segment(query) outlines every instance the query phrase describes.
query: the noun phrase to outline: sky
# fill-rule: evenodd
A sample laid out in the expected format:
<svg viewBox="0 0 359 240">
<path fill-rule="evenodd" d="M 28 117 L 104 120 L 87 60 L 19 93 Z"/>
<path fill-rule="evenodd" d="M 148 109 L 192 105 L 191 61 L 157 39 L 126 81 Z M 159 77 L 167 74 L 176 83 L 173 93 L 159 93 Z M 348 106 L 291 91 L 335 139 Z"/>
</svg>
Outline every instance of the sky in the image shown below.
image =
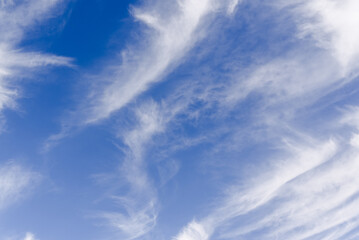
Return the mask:
<svg viewBox="0 0 359 240">
<path fill-rule="evenodd" d="M 0 240 L 250 240 L 359 240 L 359 2 L 355 0 L 103 0 L 0 0 Z"/>
</svg>

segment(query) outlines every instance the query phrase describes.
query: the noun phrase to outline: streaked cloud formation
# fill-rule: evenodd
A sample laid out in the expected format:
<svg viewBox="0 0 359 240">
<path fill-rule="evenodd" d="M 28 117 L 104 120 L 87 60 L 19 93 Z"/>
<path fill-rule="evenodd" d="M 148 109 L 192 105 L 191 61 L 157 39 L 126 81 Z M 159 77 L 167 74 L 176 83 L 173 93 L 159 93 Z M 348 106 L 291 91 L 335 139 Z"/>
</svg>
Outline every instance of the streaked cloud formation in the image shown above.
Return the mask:
<svg viewBox="0 0 359 240">
<path fill-rule="evenodd" d="M 47 19 L 52 18 L 58 15 L 63 1 L 24 1 L 21 3 L 10 1 L 0 1 L 0 29 L 1 33 L 0 40 L 0 114 L 4 108 L 16 108 L 16 99 L 21 97 L 19 85 L 19 79 L 31 76 L 31 69 L 53 65 L 56 66 L 71 66 L 71 58 L 62 57 L 38 52 L 29 52 L 18 46 L 32 28 L 41 21 Z"/>
<path fill-rule="evenodd" d="M 122 21 L 108 17 L 113 9 L 112 0 L 97 2 L 89 12 L 81 12 L 81 3 L 74 7 L 67 32 L 78 36 L 84 50 L 72 49 L 74 54 L 85 54 L 94 65 L 77 67 L 73 82 L 46 93 L 54 101 L 41 105 L 61 116 L 59 131 L 40 129 L 42 140 L 49 136 L 41 157 L 57 191 L 52 196 L 40 197 L 45 208 L 58 202 L 60 211 L 50 210 L 57 220 L 46 231 L 31 224 L 23 223 L 22 234 L 31 229 L 40 240 L 52 235 L 64 239 L 66 235 L 53 234 L 61 223 L 71 227 L 71 236 L 80 239 L 169 239 L 176 240 L 247 239 L 321 239 L 356 239 L 359 235 L 359 176 L 359 105 L 358 101 L 359 57 L 359 3 L 355 0 L 278 0 L 267 2 L 256 0 L 178 0 L 174 1 L 156 0 L 125 3 L 129 15 Z M 21 79 L 33 75 L 32 69 L 41 69 L 50 65 L 71 67 L 71 59 L 44 53 L 27 51 L 20 47 L 32 27 L 63 12 L 65 1 L 1 1 L 0 31 L 7 33 L 0 37 L 0 114 L 5 109 L 17 109 L 16 101 L 21 95 Z M 13 162 L 0 165 L 0 208 L 24 197 L 41 175 Z M 105 58 L 99 59 L 99 53 L 86 48 L 100 39 L 92 35 L 97 31 L 96 26 L 85 27 L 90 18 L 100 22 L 101 30 L 116 29 L 100 46 L 110 46 Z M 45 114 L 34 118 L 42 123 L 53 121 Z M 18 130 L 28 138 L 29 127 Z M 27 233 L 24 240 L 35 240 L 35 235 Z M 70 46 L 76 36 L 65 36 Z M 60 44 L 59 48 L 71 52 L 71 47 Z M 98 229 L 85 217 L 90 215 Z M 72 98 L 67 96 L 69 89 L 74 92 Z"/>
<path fill-rule="evenodd" d="M 311 237 L 331 237 L 348 234 L 355 226 L 339 232 L 334 230 L 344 223 L 349 223 L 355 215 L 348 215 L 339 221 L 336 214 L 341 211 L 339 207 L 355 195 L 357 189 L 353 188 L 323 205 L 321 201 L 337 191 L 337 186 L 349 186 L 355 177 L 344 178 L 340 174 L 334 177 L 336 170 L 340 171 L 340 166 L 355 164 L 355 153 L 354 140 L 347 142 L 331 137 L 337 135 L 335 130 L 319 136 L 309 134 L 296 127 L 296 118 L 303 118 L 299 113 L 306 114 L 322 98 L 336 91 L 356 77 L 357 67 L 354 63 L 357 56 L 356 32 L 346 31 L 357 25 L 356 17 L 351 17 L 351 11 L 358 7 L 355 1 L 347 1 L 338 8 L 336 1 L 318 1 L 309 2 L 295 1 L 284 2 L 278 1 L 268 6 L 273 12 L 284 11 L 291 18 L 297 29 L 293 36 L 299 46 L 291 48 L 263 64 L 255 64 L 239 70 L 229 68 L 227 74 L 233 79 L 224 84 L 215 79 L 207 81 L 207 86 L 202 86 L 195 91 L 181 93 L 181 106 L 178 113 L 185 116 L 187 120 L 191 119 L 194 113 L 190 106 L 200 99 L 210 105 L 216 102 L 220 103 L 222 113 L 231 114 L 236 105 L 243 104 L 253 93 L 262 96 L 256 100 L 260 105 L 252 114 L 253 127 L 258 124 L 263 126 L 267 138 L 279 149 L 281 154 L 260 160 L 272 165 L 269 169 L 260 168 L 253 172 L 257 179 L 248 179 L 240 184 L 241 188 L 235 185 L 224 186 L 224 198 L 218 202 L 218 208 L 212 209 L 207 217 L 190 222 L 174 239 L 183 240 L 205 240 L 215 238 L 223 239 L 253 238 L 251 234 L 260 231 L 265 239 L 274 239 L 279 236 L 283 238 L 300 239 Z M 146 24 L 151 29 L 143 35 L 146 45 L 138 45 L 135 51 L 132 46 L 122 53 L 122 64 L 116 74 L 105 75 L 110 80 L 99 93 L 94 95 L 92 116 L 87 121 L 94 122 L 108 117 L 114 112 L 124 107 L 136 97 L 148 89 L 151 83 L 163 80 L 169 72 L 186 60 L 186 56 L 196 49 L 196 43 L 211 33 L 206 22 L 214 19 L 213 12 L 221 12 L 222 6 L 210 1 L 178 1 L 177 4 L 171 5 L 162 13 L 160 8 L 134 8 L 132 12 L 135 18 Z M 162 110 L 158 110 L 159 103 L 145 104 L 137 110 L 136 118 L 141 124 L 124 137 L 124 143 L 129 148 L 121 171 L 132 190 L 130 194 L 120 199 L 127 208 L 128 218 L 118 215 L 109 215 L 110 221 L 132 239 L 137 238 L 149 232 L 155 225 L 158 213 L 156 191 L 147 174 L 144 152 L 144 148 L 153 136 L 165 132 L 168 125 L 175 120 L 177 114 L 171 114 L 169 110 L 179 105 L 172 105 L 171 97 L 161 101 Z M 231 1 L 226 5 L 227 13 L 232 14 L 239 1 Z M 144 207 L 136 206 L 139 192 L 145 202 Z M 195 81 L 203 83 L 201 79 L 193 79 L 191 84 L 185 89 L 194 89 Z M 327 221 L 328 225 L 320 222 L 322 215 L 327 219 L 338 219 L 334 221 Z M 317 225 L 304 220 L 309 219 L 316 219 Z M 167 18 L 168 9 L 176 13 Z M 204 109 L 196 109 L 196 114 L 203 114 Z M 213 70 L 209 75 L 216 76 L 217 72 Z M 211 96 L 205 93 L 208 89 L 212 92 Z M 253 223 L 245 221 L 243 219 L 253 219 Z M 229 62 L 228 65 L 235 66 L 236 62 Z M 149 203 L 151 210 L 146 214 Z M 214 137 L 219 137 L 218 133 L 214 132 Z M 346 158 L 350 158 L 352 162 L 347 162 Z M 218 115 L 217 120 L 223 117 Z M 239 122 L 236 127 L 241 127 Z"/>
<path fill-rule="evenodd" d="M 105 75 L 100 77 L 106 78 L 107 84 L 102 88 L 100 93 L 95 91 L 89 116 L 87 116 L 87 123 L 95 122 L 110 116 L 110 114 L 122 108 L 132 100 L 150 87 L 151 84 L 161 81 L 173 69 L 185 60 L 186 56 L 199 40 L 205 37 L 207 33 L 206 27 L 214 16 L 211 15 L 220 13 L 223 6 L 227 7 L 229 12 L 233 12 L 238 1 L 224 1 L 220 3 L 216 1 L 206 0 L 201 1 L 185 0 L 181 0 L 161 5 L 160 1 L 152 6 L 133 7 L 132 11 L 133 17 L 145 26 L 141 34 L 141 40 L 134 46 L 130 46 L 121 53 L 121 65 L 105 70 Z"/>
<path fill-rule="evenodd" d="M 358 208 L 357 202 L 356 171 L 357 159 L 356 130 L 352 128 L 352 136 L 348 142 L 343 135 L 337 140 L 330 139 L 323 143 L 314 139 L 340 134 L 337 129 L 327 130 L 325 134 L 308 136 L 299 129 L 289 128 L 297 135 L 294 139 L 275 131 L 273 137 L 282 137 L 286 140 L 279 142 L 284 160 L 274 157 L 263 159 L 275 167 L 258 168 L 253 174 L 257 177 L 248 179 L 238 187 L 227 187 L 227 196 L 211 214 L 199 221 L 190 223 L 174 238 L 179 240 L 210 239 L 329 239 L 355 239 L 357 226 L 356 221 L 358 214 L 353 210 Z M 309 54 L 304 47 L 303 52 L 296 50 L 282 59 L 276 60 L 255 69 L 253 73 L 236 87 L 228 97 L 230 101 L 244 100 L 252 91 L 260 91 L 265 97 L 265 107 L 260 114 L 268 128 L 278 128 L 278 124 L 288 126 L 293 125 L 295 118 L 302 118 L 295 109 L 309 108 L 321 98 L 357 77 L 358 67 L 355 62 L 359 45 L 355 40 L 357 31 L 347 31 L 358 25 L 354 11 L 358 10 L 359 5 L 354 1 L 313 1 L 309 2 L 291 1 L 276 6 L 286 6 L 293 12 L 298 29 L 297 36 L 304 40 L 308 37 L 312 38 L 313 45 L 318 48 Z M 344 123 L 353 124 L 356 114 L 355 108 L 350 108 L 349 113 L 344 116 L 343 120 L 337 119 L 329 120 L 325 124 L 340 126 Z"/>
</svg>

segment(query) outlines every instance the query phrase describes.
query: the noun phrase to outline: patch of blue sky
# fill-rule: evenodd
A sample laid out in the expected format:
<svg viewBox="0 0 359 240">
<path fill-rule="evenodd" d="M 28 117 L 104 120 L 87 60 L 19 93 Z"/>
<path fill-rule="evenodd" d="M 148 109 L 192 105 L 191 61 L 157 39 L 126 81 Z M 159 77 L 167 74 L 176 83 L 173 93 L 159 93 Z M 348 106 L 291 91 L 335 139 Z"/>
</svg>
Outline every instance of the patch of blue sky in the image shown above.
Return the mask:
<svg viewBox="0 0 359 240">
<path fill-rule="evenodd" d="M 359 7 L 355 0 L 336 1 L 316 0 L 309 2 L 300 0 L 271 2 L 226 0 L 130 1 L 53 1 L 54 6 L 35 1 L 18 2 L 0 0 L 0 20 L 12 15 L 14 31 L 9 31 L 6 25 L 0 23 L 0 31 L 7 33 L 0 41 L 7 48 L 0 48 L 0 115 L 4 130 L 0 137 L 0 239 L 12 240 L 59 239 L 163 239 L 187 240 L 238 239 L 353 239 L 357 236 L 358 196 L 357 157 L 359 142 L 358 131 L 357 85 L 358 33 L 355 27 L 359 22 L 353 11 Z M 34 10 L 34 16 L 23 13 L 23 5 Z"/>
</svg>

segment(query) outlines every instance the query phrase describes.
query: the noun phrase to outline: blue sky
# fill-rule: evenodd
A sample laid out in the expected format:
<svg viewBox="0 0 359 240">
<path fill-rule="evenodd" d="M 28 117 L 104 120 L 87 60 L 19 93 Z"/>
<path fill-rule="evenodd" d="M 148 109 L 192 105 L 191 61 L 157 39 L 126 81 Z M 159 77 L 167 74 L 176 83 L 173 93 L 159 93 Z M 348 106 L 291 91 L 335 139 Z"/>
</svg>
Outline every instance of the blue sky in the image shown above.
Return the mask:
<svg viewBox="0 0 359 240">
<path fill-rule="evenodd" d="M 282 0 L 265 1 L 253 0 L 151 0 L 145 1 L 81 0 L 0 0 L 0 240 L 125 239 L 154 240 L 241 240 L 274 239 L 309 240 L 359 239 L 359 82 L 359 2 L 355 0 Z"/>
</svg>

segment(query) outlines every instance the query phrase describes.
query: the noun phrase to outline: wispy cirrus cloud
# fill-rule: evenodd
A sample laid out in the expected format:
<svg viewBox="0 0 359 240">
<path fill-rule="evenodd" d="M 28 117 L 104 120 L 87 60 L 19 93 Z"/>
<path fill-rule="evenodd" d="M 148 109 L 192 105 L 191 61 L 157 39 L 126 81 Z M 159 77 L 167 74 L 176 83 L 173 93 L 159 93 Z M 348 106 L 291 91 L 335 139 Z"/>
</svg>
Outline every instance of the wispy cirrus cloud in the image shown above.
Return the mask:
<svg viewBox="0 0 359 240">
<path fill-rule="evenodd" d="M 187 106 L 183 102 L 175 104 L 172 102 L 169 108 L 165 102 L 160 103 L 150 100 L 135 108 L 134 111 L 136 122 L 132 130 L 126 130 L 120 133 L 120 137 L 125 145 L 125 147 L 121 149 L 125 155 L 118 174 L 121 183 L 115 187 L 124 190 L 117 194 L 111 193 L 111 197 L 117 205 L 119 209 L 118 211 L 101 213 L 99 217 L 107 220 L 112 227 L 119 230 L 121 235 L 127 239 L 136 239 L 143 236 L 149 232 L 155 227 L 159 210 L 159 204 L 157 194 L 158 189 L 154 181 L 148 173 L 147 168 L 153 162 L 148 162 L 146 158 L 148 149 L 152 144 L 151 142 L 155 136 L 165 131 L 168 123 Z M 103 175 L 96 179 L 100 181 Z"/>
<path fill-rule="evenodd" d="M 251 239 L 259 236 L 266 239 L 288 238 L 293 239 L 338 239 L 342 237 L 350 237 L 353 230 L 358 227 L 357 222 L 358 212 L 354 211 L 358 206 L 357 194 L 359 190 L 357 186 L 358 179 L 355 173 L 357 169 L 357 147 L 349 143 L 339 146 L 331 141 L 326 143 L 321 147 L 296 149 L 293 156 L 284 161 L 279 161 L 273 157 L 270 161 L 276 166 L 273 170 L 261 169 L 262 174 L 245 184 L 245 188 L 239 189 L 235 187 L 228 189 L 228 198 L 215 210 L 207 217 L 196 223 L 196 228 L 191 222 L 175 239 L 187 240 L 198 239 L 210 239 L 214 238 L 225 239 Z"/>
<path fill-rule="evenodd" d="M 290 181 L 286 181 L 281 187 L 275 191 L 274 197 L 270 201 L 266 201 L 264 206 L 257 206 L 246 213 L 238 215 L 238 221 L 246 222 L 241 227 L 235 228 L 228 226 L 228 232 L 223 234 L 222 238 L 226 239 L 245 238 L 251 238 L 252 234 L 257 231 L 261 231 L 263 235 L 266 239 L 286 238 L 295 239 L 340 239 L 344 237 L 346 239 L 354 233 L 351 231 L 357 228 L 356 220 L 358 213 L 352 210 L 357 209 L 357 194 L 359 189 L 356 186 L 357 178 L 355 172 L 357 168 L 357 156 L 356 133 L 354 133 L 351 139 L 336 143 L 336 147 L 335 154 L 329 155 L 324 163 L 312 169 L 306 173 L 298 176 Z M 277 178 L 285 173 L 284 169 L 278 173 L 274 173 L 271 178 Z M 305 158 L 305 161 L 310 162 L 318 158 L 315 156 Z M 242 220 L 244 219 L 257 219 L 256 222 Z M 267 185 L 259 182 L 265 179 L 259 179 L 258 185 Z M 271 181 L 269 176 L 265 182 Z M 248 195 L 243 192 L 244 196 Z M 257 184 L 254 184 L 254 189 Z"/>
<path fill-rule="evenodd" d="M 191 50 L 207 33 L 206 27 L 216 15 L 220 13 L 229 14 L 233 13 L 239 1 L 225 1 L 221 3 L 209 0 L 202 1 L 181 0 L 161 5 L 162 1 L 153 1 L 154 5 L 146 5 L 131 8 L 132 15 L 141 25 L 140 29 L 141 39 L 133 45 L 128 46 L 121 54 L 121 60 L 115 60 L 120 64 L 112 63 L 111 67 L 104 69 L 103 73 L 99 75 L 100 80 L 90 95 L 90 104 L 86 103 L 84 107 L 85 111 L 80 113 L 82 119 L 80 124 L 85 124 L 95 123 L 109 117 L 114 113 L 124 107 L 149 88 L 151 84 L 163 80 L 170 71 L 184 61 Z M 153 181 L 147 172 L 146 152 L 154 136 L 165 131 L 167 124 L 175 118 L 177 114 L 187 107 L 191 99 L 187 99 L 182 103 L 174 97 L 165 102 L 150 101 L 135 108 L 135 122 L 134 129 L 122 132 L 120 138 L 125 146 L 124 150 L 125 155 L 119 173 L 122 185 L 127 190 L 123 193 L 111 196 L 118 204 L 120 211 L 103 213 L 100 217 L 107 219 L 112 226 L 119 230 L 127 239 L 135 239 L 143 236 L 155 227 L 158 213 L 157 187 L 153 185 Z M 63 137 L 67 133 L 61 133 L 52 137 L 50 141 Z"/>
<path fill-rule="evenodd" d="M 2 111 L 7 108 L 16 108 L 16 101 L 21 95 L 19 79 L 26 77 L 31 77 L 31 69 L 38 68 L 44 68 L 48 66 L 71 66 L 72 59 L 39 52 L 29 52 L 19 47 L 19 45 L 26 37 L 29 31 L 43 20 L 55 17 L 61 12 L 61 5 L 64 1 L 52 1 L 24 1 L 20 3 L 16 1 L 4 1 L 0 2 L 0 29 L 1 33 L 0 40 L 0 117 Z"/>
<path fill-rule="evenodd" d="M 358 24 L 358 19 L 355 13 L 359 7 L 357 2 L 349 0 L 345 1 L 318 0 L 309 2 L 297 0 L 291 1 L 276 1 L 270 4 L 294 21 L 296 28 L 296 37 L 299 41 L 295 48 L 288 49 L 285 54 L 275 58 L 265 64 L 251 66 L 251 73 L 242 74 L 238 73 L 236 86 L 233 87 L 228 94 L 227 100 L 232 101 L 242 100 L 250 94 L 257 91 L 267 99 L 271 105 L 274 101 L 281 102 L 286 101 L 306 95 L 308 99 L 304 101 L 300 100 L 305 104 L 315 101 L 332 91 L 341 87 L 356 78 L 358 74 L 359 67 L 356 63 L 358 58 L 359 46 L 357 39 L 358 35 L 357 30 L 348 30 L 354 29 Z"/>
<path fill-rule="evenodd" d="M 226 226 L 230 229 L 240 229 L 245 228 L 244 219 L 247 217 L 254 217 L 249 215 L 269 203 L 279 195 L 281 191 L 288 184 L 298 178 L 306 174 L 314 169 L 330 160 L 337 153 L 337 144 L 331 140 L 321 144 L 317 143 L 318 148 L 313 148 L 304 145 L 300 146 L 289 144 L 287 145 L 286 154 L 283 155 L 283 159 L 267 159 L 267 164 L 273 165 L 271 170 L 259 168 L 257 171 L 262 173 L 255 178 L 247 179 L 247 183 L 241 183 L 239 188 L 234 185 L 226 190 L 227 194 L 227 198 L 208 216 L 195 224 L 196 228 L 193 227 L 193 223 L 191 223 L 178 234 L 174 239 L 182 240 L 203 239 L 211 239 L 219 229 Z M 241 216 L 245 217 L 240 219 L 243 221 L 240 227 L 232 227 L 231 223 L 236 224 L 234 220 Z M 228 237 L 228 239 L 241 237 L 239 235 Z"/>
<path fill-rule="evenodd" d="M 24 198 L 27 194 L 31 192 L 30 190 L 38 183 L 41 177 L 38 173 L 34 172 L 23 167 L 13 162 L 10 162 L 0 165 L 0 209 L 7 207 L 7 206 L 16 202 Z"/>
<path fill-rule="evenodd" d="M 163 80 L 170 71 L 184 61 L 191 50 L 207 33 L 206 27 L 213 17 L 226 7 L 231 14 L 234 10 L 239 1 L 223 1 L 223 3 L 209 0 L 200 1 L 186 0 L 179 0 L 173 2 L 164 4 L 160 1 L 154 2 L 152 6 L 144 6 L 132 8 L 132 13 L 135 19 L 145 26 L 141 28 L 141 39 L 138 43 L 128 46 L 121 54 L 122 58 L 118 60 L 121 64 L 113 66 L 104 70 L 103 74 L 99 76 L 102 79 L 106 79 L 106 83 L 99 87 L 97 85 L 90 97 L 91 103 L 89 110 L 90 114 L 85 115 L 85 123 L 95 122 L 108 117 L 113 113 L 122 108 L 139 95 L 148 89 L 152 84 Z"/>
<path fill-rule="evenodd" d="M 356 50 L 359 46 L 356 41 L 351 42 L 356 36 L 356 31 L 346 31 L 357 25 L 356 16 L 350 17 L 354 12 L 359 10 L 356 1 L 317 1 L 305 2 L 299 1 L 285 2 L 279 1 L 273 4 L 282 3 L 294 12 L 293 18 L 298 27 L 300 40 L 305 42 L 290 53 L 271 61 L 267 64 L 252 66 L 249 74 L 239 75 L 233 87 L 228 90 L 226 100 L 235 105 L 254 94 L 259 94 L 261 105 L 254 113 L 255 124 L 264 123 L 269 139 L 287 139 L 285 142 L 279 141 L 276 145 L 280 146 L 283 161 L 274 156 L 260 160 L 265 163 L 265 168 L 259 167 L 250 174 L 257 177 L 226 188 L 224 200 L 211 210 L 208 216 L 190 223 L 174 238 L 179 240 L 240 239 L 354 239 L 356 235 L 358 212 L 352 210 L 358 208 L 357 194 L 359 190 L 356 186 L 357 156 L 357 113 L 356 108 L 351 107 L 342 119 L 334 118 L 323 121 L 324 125 L 340 126 L 344 123 L 352 125 L 350 130 L 352 137 L 348 140 L 344 132 L 336 128 L 332 129 L 324 128 L 318 132 L 312 129 L 312 133 L 308 135 L 301 129 L 293 126 L 298 124 L 299 118 L 311 120 L 301 114 L 312 114 L 312 106 L 329 93 L 332 93 L 357 77 L 358 66 L 355 64 Z M 288 128 L 297 136 L 288 142 Z M 329 140 L 322 142 L 318 139 L 328 138 Z M 329 138 L 337 135 L 338 139 Z M 268 168 L 272 163 L 275 168 Z M 311 39 L 302 38 L 309 35 Z"/>
<path fill-rule="evenodd" d="M 128 239 L 134 239 L 142 236 L 150 231 L 155 225 L 158 212 L 157 203 L 156 189 L 146 171 L 146 164 L 144 160 L 147 145 L 154 135 L 162 131 L 165 119 L 163 119 L 158 106 L 155 102 L 151 102 L 143 106 L 136 110 L 136 117 L 138 121 L 138 125 L 134 129 L 124 133 L 123 138 L 126 148 L 124 151 L 125 156 L 119 172 L 121 182 L 123 183 L 120 187 L 128 188 L 128 191 L 122 193 L 118 196 L 113 197 L 118 206 L 123 211 L 113 212 L 108 212 L 99 216 L 108 220 L 109 224 L 117 229 Z"/>
<path fill-rule="evenodd" d="M 352 12 L 358 5 L 353 1 L 345 1 L 340 7 L 336 7 L 337 2 L 320 0 L 308 2 L 299 1 L 276 1 L 270 4 L 275 15 L 285 14 L 288 24 L 296 23 L 297 30 L 289 40 L 295 42 L 269 58 L 260 59 L 241 65 L 236 62 L 240 42 L 231 42 L 228 47 L 216 46 L 230 56 L 225 64 L 225 77 L 220 69 L 208 67 L 207 79 L 193 77 L 190 81 L 184 83 L 191 91 L 181 93 L 174 91 L 172 96 L 157 102 L 151 100 L 139 107 L 131 105 L 135 112 L 135 122 L 132 129 L 123 131 L 120 138 L 123 142 L 125 156 L 118 175 L 125 190 L 119 194 L 110 195 L 120 210 L 99 214 L 128 239 L 143 238 L 155 227 L 159 213 L 157 190 L 148 171 L 147 167 L 151 160 L 146 158 L 146 153 L 155 136 L 166 132 L 171 122 L 200 118 L 204 121 L 214 121 L 216 130 L 208 129 L 200 137 L 201 142 L 210 137 L 218 149 L 227 144 L 238 148 L 238 142 L 222 141 L 220 130 L 221 126 L 232 139 L 236 126 L 239 130 L 242 124 L 237 115 L 248 114 L 249 127 L 261 126 L 267 134 L 259 136 L 261 141 L 276 147 L 280 154 L 256 160 L 264 165 L 251 173 L 255 178 L 250 178 L 240 184 L 224 185 L 222 200 L 214 203 L 205 217 L 192 221 L 173 238 L 180 240 L 255 238 L 253 234 L 258 234 L 265 239 L 275 239 L 279 237 L 287 239 L 334 239 L 345 236 L 350 237 L 350 231 L 356 227 L 355 220 L 357 212 L 348 210 L 356 206 L 356 159 L 358 137 L 353 133 L 353 138 L 347 142 L 336 130 L 330 131 L 323 126 L 317 128 L 305 126 L 311 130 L 298 127 L 303 119 L 307 120 L 306 125 L 310 125 L 314 105 L 355 79 L 358 69 L 355 63 L 357 47 L 356 32 L 346 31 L 357 25 L 357 19 Z M 124 50 L 119 64 L 113 63 L 97 77 L 102 80 L 96 83 L 80 115 L 80 125 L 95 123 L 107 118 L 126 106 L 156 83 L 164 80 L 172 70 L 187 60 L 202 38 L 210 34 L 207 27 L 220 11 L 232 15 L 240 1 L 226 1 L 222 4 L 211 1 L 198 1 L 185 0 L 158 6 L 144 6 L 132 9 L 133 17 L 144 25 L 140 27 L 142 40 Z M 171 100 L 176 93 L 182 97 L 180 103 Z M 324 124 L 337 124 L 337 119 L 329 119 Z M 355 116 L 348 116 L 344 121 L 355 122 Z M 316 224 L 308 223 L 307 218 L 316 219 Z M 261 29 L 251 29 L 257 37 Z M 326 200 L 337 191 L 341 191 L 339 195 Z M 170 145 L 170 150 L 184 147 Z M 348 175 L 344 174 L 348 167 L 352 170 Z M 231 125 L 227 126 L 226 121 L 231 117 Z M 252 110 L 243 113 L 244 107 Z M 196 106 L 188 107 L 194 101 Z M 62 133 L 54 138 L 62 138 Z M 238 109 L 244 103 L 249 104 Z M 176 119 L 180 113 L 182 118 Z M 196 84 L 200 87 L 194 90 Z"/>
</svg>

